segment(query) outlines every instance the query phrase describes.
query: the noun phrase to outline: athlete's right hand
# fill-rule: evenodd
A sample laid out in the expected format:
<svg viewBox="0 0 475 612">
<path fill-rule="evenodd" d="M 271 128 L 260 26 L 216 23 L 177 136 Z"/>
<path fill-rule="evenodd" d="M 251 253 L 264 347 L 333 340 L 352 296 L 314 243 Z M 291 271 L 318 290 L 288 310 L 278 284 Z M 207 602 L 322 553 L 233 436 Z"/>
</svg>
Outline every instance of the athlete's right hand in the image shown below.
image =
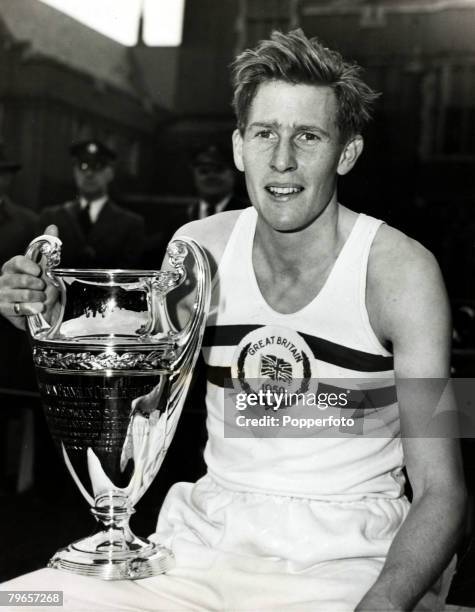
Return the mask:
<svg viewBox="0 0 475 612">
<path fill-rule="evenodd" d="M 45 312 L 49 306 L 56 300 L 56 290 L 47 284 L 43 278 L 43 269 L 39 265 L 23 255 L 18 255 L 7 261 L 1 268 L 0 281 L 0 313 L 19 329 L 25 329 L 25 316 Z M 44 233 L 58 237 L 58 231 L 56 225 L 49 225 Z"/>
</svg>

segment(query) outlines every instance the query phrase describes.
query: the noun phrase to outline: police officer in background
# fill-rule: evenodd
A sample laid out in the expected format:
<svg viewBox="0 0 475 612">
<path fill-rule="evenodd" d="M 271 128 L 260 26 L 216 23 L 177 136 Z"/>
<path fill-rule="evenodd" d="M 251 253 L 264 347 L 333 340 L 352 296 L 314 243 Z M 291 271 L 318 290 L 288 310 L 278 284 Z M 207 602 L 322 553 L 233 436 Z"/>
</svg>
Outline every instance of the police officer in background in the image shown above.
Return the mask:
<svg viewBox="0 0 475 612">
<path fill-rule="evenodd" d="M 144 257 L 144 266 L 157 266 L 156 262 L 163 260 L 166 248 L 173 235 L 178 228 L 187 222 L 205 218 L 224 211 L 242 209 L 248 207 L 249 203 L 246 198 L 241 198 L 237 193 L 236 185 L 237 173 L 234 163 L 231 148 L 221 143 L 209 142 L 194 149 L 189 155 L 189 168 L 191 172 L 195 197 L 185 198 L 186 203 L 176 201 L 173 206 L 164 207 L 163 215 L 160 226 L 157 231 L 147 237 L 146 251 Z"/>
<path fill-rule="evenodd" d="M 52 224 L 57 225 L 62 243 L 61 265 L 67 267 L 116 268 L 133 268 L 138 266 L 144 247 L 144 221 L 140 216 L 119 207 L 109 197 L 109 187 L 114 177 L 115 152 L 98 140 L 88 140 L 74 143 L 69 149 L 73 160 L 73 173 L 77 191 L 77 198 L 62 204 L 46 208 L 41 212 L 40 221 L 42 228 Z"/>
<path fill-rule="evenodd" d="M 250 204 L 237 196 L 235 192 L 236 184 L 236 171 L 230 147 L 226 147 L 218 143 L 213 143 L 197 149 L 192 156 L 191 163 L 195 190 L 199 198 L 189 209 L 189 220 L 202 219 L 216 213 L 222 212 L 226 210 L 238 210 L 246 207 Z"/>
</svg>

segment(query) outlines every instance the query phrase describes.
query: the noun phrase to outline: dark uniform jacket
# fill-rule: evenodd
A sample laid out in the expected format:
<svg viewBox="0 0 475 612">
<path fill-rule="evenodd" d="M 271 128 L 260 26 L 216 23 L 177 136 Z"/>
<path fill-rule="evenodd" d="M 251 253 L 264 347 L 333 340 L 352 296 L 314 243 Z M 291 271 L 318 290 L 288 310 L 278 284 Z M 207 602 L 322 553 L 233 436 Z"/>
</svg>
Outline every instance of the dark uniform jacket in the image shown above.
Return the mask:
<svg viewBox="0 0 475 612">
<path fill-rule="evenodd" d="M 249 202 L 241 199 L 234 195 L 232 195 L 223 211 L 236 210 L 240 210 L 246 208 L 251 204 Z M 195 220 L 199 219 L 200 207 L 200 199 L 197 199 L 188 209 L 187 213 L 188 217 L 184 222 Z"/>
<path fill-rule="evenodd" d="M 143 219 L 138 215 L 121 208 L 110 200 L 105 203 L 96 221 L 86 236 L 79 221 L 80 204 L 78 199 L 57 206 L 47 207 L 41 212 L 40 219 L 43 228 L 51 223 L 58 226 L 60 238 L 63 244 L 61 254 L 60 267 L 113 268 L 135 268 L 139 265 L 144 247 L 145 232 Z"/>
<path fill-rule="evenodd" d="M 0 316 L 0 387 L 6 387 L 16 389 L 35 389 L 35 383 L 32 358 L 27 335 L 13 326 L 10 322 Z M 40 233 L 37 215 L 31 210 L 13 203 L 8 197 L 4 197 L 0 205 L 0 268 L 6 261 L 15 256 L 24 253 L 30 241 Z"/>
<path fill-rule="evenodd" d="M 0 203 L 0 267 L 9 259 L 14 256 L 24 253 L 29 243 L 39 233 L 38 215 L 26 208 L 13 203 L 8 197 L 4 197 Z"/>
</svg>

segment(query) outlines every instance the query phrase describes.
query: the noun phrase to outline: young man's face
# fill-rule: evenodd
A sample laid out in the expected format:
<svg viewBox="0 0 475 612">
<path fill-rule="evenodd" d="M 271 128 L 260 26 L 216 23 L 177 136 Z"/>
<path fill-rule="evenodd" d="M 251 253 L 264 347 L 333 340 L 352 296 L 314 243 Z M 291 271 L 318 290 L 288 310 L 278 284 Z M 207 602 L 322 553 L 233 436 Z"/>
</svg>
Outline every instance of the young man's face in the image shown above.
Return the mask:
<svg viewBox="0 0 475 612">
<path fill-rule="evenodd" d="M 347 173 L 354 164 L 362 148 L 362 141 L 360 137 L 343 144 L 336 122 L 337 105 L 334 93 L 329 87 L 300 84 L 295 85 L 280 81 L 270 81 L 260 85 L 250 108 L 247 125 L 243 135 L 236 131 L 233 138 L 236 166 L 245 173 L 247 188 L 251 202 L 269 225 L 279 231 L 297 231 L 311 224 L 323 211 L 335 193 L 337 175 Z"/>
</svg>

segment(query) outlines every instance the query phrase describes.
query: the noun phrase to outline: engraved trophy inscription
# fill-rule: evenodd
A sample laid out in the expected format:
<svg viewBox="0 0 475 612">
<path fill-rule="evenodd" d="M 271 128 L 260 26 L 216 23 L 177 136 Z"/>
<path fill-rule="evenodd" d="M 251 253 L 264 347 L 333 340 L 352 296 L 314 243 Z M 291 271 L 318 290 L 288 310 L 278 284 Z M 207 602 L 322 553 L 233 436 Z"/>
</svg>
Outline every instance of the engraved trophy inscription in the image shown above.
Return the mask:
<svg viewBox="0 0 475 612">
<path fill-rule="evenodd" d="M 42 315 L 28 316 L 28 325 L 39 388 L 49 428 L 69 471 L 101 526 L 97 532 L 58 551 L 49 562 L 50 567 L 106 579 L 142 578 L 162 573 L 173 566 L 173 554 L 165 547 L 134 535 L 128 524 L 135 505 L 148 488 L 158 471 L 175 432 L 202 340 L 210 298 L 210 272 L 206 255 L 196 242 L 187 238 L 174 239 L 167 248 L 171 271 L 59 269 L 61 241 L 57 238 L 45 235 L 33 240 L 26 253 L 32 260 L 45 262 L 45 277 L 58 298 L 48 320 Z M 192 256 L 196 278 L 196 288 L 191 317 L 182 329 L 176 329 L 167 311 L 167 294 L 182 283 L 187 275 L 185 263 L 188 253 Z"/>
</svg>

